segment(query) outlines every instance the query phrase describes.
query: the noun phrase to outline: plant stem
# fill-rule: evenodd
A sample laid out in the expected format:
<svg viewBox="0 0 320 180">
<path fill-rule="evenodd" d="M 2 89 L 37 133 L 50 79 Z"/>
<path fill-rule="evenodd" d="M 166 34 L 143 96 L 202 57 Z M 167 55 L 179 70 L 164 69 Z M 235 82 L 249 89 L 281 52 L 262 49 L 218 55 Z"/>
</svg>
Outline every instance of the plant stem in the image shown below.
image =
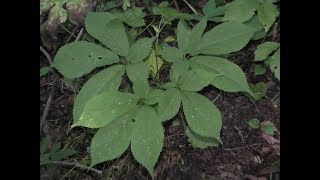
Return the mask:
<svg viewBox="0 0 320 180">
<path fill-rule="evenodd" d="M 177 10 L 180 11 L 180 9 L 176 0 L 173 0 L 174 3 Z"/>
<path fill-rule="evenodd" d="M 72 36 L 75 38 L 77 37 L 65 27 L 61 24 L 61 27 L 66 31 Z"/>
<path fill-rule="evenodd" d="M 140 33 L 135 37 L 137 37 L 146 30 L 150 27 L 155 20 L 156 19 L 153 19 Z"/>
<path fill-rule="evenodd" d="M 76 38 L 75 41 L 78 41 L 81 37 L 84 31 L 84 28 L 82 27 L 79 32 L 79 33 Z"/>
<path fill-rule="evenodd" d="M 160 33 L 165 26 L 166 26 L 167 23 L 166 20 L 162 27 L 161 26 L 163 20 L 162 16 L 161 19 L 159 23 L 158 30 L 159 28 L 159 32 L 157 32 L 156 37 L 156 41 L 154 50 L 155 50 L 156 67 L 156 71 L 157 69 L 155 77 L 156 81 L 156 86 L 160 85 L 159 84 L 158 74 L 159 72 L 159 68 L 157 54 L 158 56 L 157 48 L 159 41 L 159 39 Z"/>
<path fill-rule="evenodd" d="M 156 86 L 160 85 L 159 84 L 158 75 L 158 69 L 159 71 L 158 66 L 158 62 L 157 53 L 158 55 L 157 50 L 158 42 L 159 36 L 158 38 L 159 35 L 159 33 L 156 39 L 156 42 L 154 50 L 155 50 L 155 54 L 156 64 L 156 71 L 157 69 L 155 77 L 156 81 Z"/>
<path fill-rule="evenodd" d="M 185 0 L 183 0 L 195 14 L 198 15 L 198 14 L 194 8 Z"/>
<path fill-rule="evenodd" d="M 52 59 L 49 54 L 44 48 L 40 46 L 40 50 L 46 57 L 50 65 L 52 65 Z"/>
</svg>

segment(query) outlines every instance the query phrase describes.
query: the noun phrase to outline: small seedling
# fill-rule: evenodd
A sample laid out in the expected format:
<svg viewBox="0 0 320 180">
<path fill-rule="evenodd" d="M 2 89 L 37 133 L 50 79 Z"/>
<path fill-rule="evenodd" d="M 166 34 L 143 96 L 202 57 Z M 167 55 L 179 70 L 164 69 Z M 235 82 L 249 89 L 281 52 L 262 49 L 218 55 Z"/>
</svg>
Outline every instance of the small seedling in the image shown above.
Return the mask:
<svg viewBox="0 0 320 180">
<path fill-rule="evenodd" d="M 262 126 L 261 129 L 264 133 L 268 134 L 273 136 L 275 131 L 274 126 L 271 124 L 266 124 Z"/>
<path fill-rule="evenodd" d="M 49 150 L 48 148 L 50 144 L 52 144 L 50 136 L 46 136 L 40 143 L 40 164 L 47 164 L 55 161 L 59 161 L 73 155 L 77 153 L 77 151 L 68 148 L 60 149 L 61 147 L 61 143 L 59 143 L 51 145 L 52 146 Z M 50 150 L 49 151 L 49 152 L 46 151 Z"/>
<path fill-rule="evenodd" d="M 251 128 L 255 129 L 258 129 L 260 126 L 260 121 L 256 118 L 252 118 L 254 119 L 250 119 L 248 122 L 248 124 Z"/>
</svg>

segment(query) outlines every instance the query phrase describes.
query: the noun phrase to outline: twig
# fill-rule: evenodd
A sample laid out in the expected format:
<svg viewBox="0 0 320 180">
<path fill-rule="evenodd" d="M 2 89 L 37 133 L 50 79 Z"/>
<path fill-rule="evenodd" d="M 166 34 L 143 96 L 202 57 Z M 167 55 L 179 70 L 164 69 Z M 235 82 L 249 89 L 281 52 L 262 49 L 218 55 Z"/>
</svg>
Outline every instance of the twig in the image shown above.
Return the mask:
<svg viewBox="0 0 320 180">
<path fill-rule="evenodd" d="M 75 40 L 76 41 L 78 41 L 81 37 L 84 31 L 84 28 L 82 27 L 79 32 Z"/>
<path fill-rule="evenodd" d="M 280 94 L 280 92 L 276 94 L 271 100 L 274 101 Z"/>
<path fill-rule="evenodd" d="M 76 162 L 72 162 L 58 161 L 51 161 L 53 162 L 41 163 L 40 164 L 40 165 L 49 164 L 56 164 L 65 165 L 79 167 L 79 168 L 89 170 L 95 172 L 99 174 L 102 174 L 103 172 L 103 171 L 93 168 L 82 165 Z"/>
<path fill-rule="evenodd" d="M 141 34 L 146 30 L 147 30 L 148 27 L 152 25 L 151 24 L 156 20 L 154 19 L 146 26 L 145 27 L 138 35 L 137 33 L 136 37 L 137 37 Z"/>
<path fill-rule="evenodd" d="M 238 131 L 243 143 L 245 143 L 242 133 L 242 131 L 236 126 L 234 126 Z"/>
<path fill-rule="evenodd" d="M 186 1 L 188 0 L 183 0 L 183 2 L 185 2 L 192 11 L 197 15 L 198 15 L 198 14 L 194 8 Z"/>
<path fill-rule="evenodd" d="M 261 114 L 262 114 L 259 108 L 255 102 L 250 98 L 249 97 L 250 100 L 254 105 L 257 111 Z"/>
<path fill-rule="evenodd" d="M 248 147 L 261 145 L 261 143 L 255 143 L 257 144 L 253 144 L 239 147 L 233 148 L 222 148 L 227 151 L 231 151 L 240 149 Z"/>
<path fill-rule="evenodd" d="M 57 84 L 58 80 L 58 78 L 54 78 L 54 81 L 51 88 L 50 94 L 46 103 L 45 107 L 40 123 L 40 129 L 42 129 L 45 121 L 47 118 L 49 110 L 53 96 L 54 96 L 55 88 Z"/>
<path fill-rule="evenodd" d="M 220 94 L 219 92 L 218 96 L 212 101 L 214 102 L 219 98 Z"/>
<path fill-rule="evenodd" d="M 72 36 L 75 38 L 77 37 L 72 33 L 74 32 L 71 32 L 65 27 L 61 24 L 61 27 L 66 31 Z"/>
<path fill-rule="evenodd" d="M 176 0 L 173 0 L 175 6 L 178 12 L 179 11 L 180 11 L 178 4 Z"/>
<path fill-rule="evenodd" d="M 75 34 L 77 30 L 79 27 L 79 25 L 77 25 L 74 29 L 72 33 L 73 34 Z M 66 44 L 70 42 L 68 41 L 70 41 L 72 37 L 75 37 L 71 35 L 70 35 L 66 41 Z"/>
<path fill-rule="evenodd" d="M 45 49 L 40 46 L 40 48 L 41 52 L 45 55 L 48 60 L 50 65 L 52 65 L 52 59 L 49 54 Z"/>
<path fill-rule="evenodd" d="M 54 80 L 52 84 L 51 90 L 47 101 L 46 104 L 42 117 L 40 123 L 40 129 L 42 130 L 44 123 L 47 118 L 49 110 L 53 96 L 54 96 L 55 88 L 57 84 L 59 77 L 57 73 L 53 70 L 52 72 L 54 76 Z M 50 65 L 52 65 L 52 59 L 46 50 L 40 46 L 40 50 L 44 53 L 49 62 Z"/>
</svg>

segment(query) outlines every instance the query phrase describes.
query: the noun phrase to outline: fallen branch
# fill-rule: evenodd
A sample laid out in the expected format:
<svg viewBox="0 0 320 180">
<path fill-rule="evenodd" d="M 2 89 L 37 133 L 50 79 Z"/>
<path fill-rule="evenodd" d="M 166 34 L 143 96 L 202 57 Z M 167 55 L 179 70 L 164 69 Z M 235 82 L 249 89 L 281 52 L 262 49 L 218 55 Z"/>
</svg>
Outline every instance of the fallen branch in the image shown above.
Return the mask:
<svg viewBox="0 0 320 180">
<path fill-rule="evenodd" d="M 102 171 L 97 169 L 82 165 L 76 162 L 72 162 L 58 161 L 51 161 L 53 162 L 40 163 L 40 165 L 51 164 L 57 164 L 62 165 L 73 166 L 83 169 L 89 170 L 95 172 L 99 174 L 101 174 L 104 172 Z"/>
</svg>

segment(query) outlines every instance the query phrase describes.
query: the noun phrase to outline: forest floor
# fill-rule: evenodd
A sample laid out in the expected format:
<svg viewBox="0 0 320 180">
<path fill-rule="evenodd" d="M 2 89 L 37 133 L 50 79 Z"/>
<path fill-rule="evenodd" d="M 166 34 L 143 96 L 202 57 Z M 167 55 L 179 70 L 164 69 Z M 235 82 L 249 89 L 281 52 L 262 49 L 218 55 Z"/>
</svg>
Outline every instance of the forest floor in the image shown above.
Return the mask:
<svg viewBox="0 0 320 180">
<path fill-rule="evenodd" d="M 254 64 L 253 60 L 256 47 L 261 41 L 252 41 L 243 50 L 230 58 L 235 63 L 241 67 L 248 78 L 248 82 L 253 83 L 263 82 L 267 84 L 268 89 L 265 97 L 258 101 L 254 101 L 240 93 L 229 93 L 221 91 L 211 86 L 204 89 L 200 92 L 211 100 L 221 110 L 223 125 L 221 135 L 223 144 L 216 148 L 212 147 L 202 149 L 192 148 L 184 131 L 183 124 L 170 121 L 164 124 L 165 128 L 165 140 L 164 147 L 155 169 L 155 178 L 161 180 L 194 180 L 203 179 L 212 180 L 227 179 L 236 180 L 241 179 L 258 180 L 275 180 L 280 179 L 280 161 L 279 144 L 272 144 L 261 130 L 251 128 L 246 121 L 256 117 L 262 122 L 270 121 L 280 131 L 280 87 L 280 83 L 268 69 L 264 75 L 254 76 Z M 77 128 L 69 130 L 72 120 L 72 111 L 74 98 L 86 79 L 80 79 L 69 86 L 62 78 L 51 73 L 40 78 L 40 119 L 42 118 L 49 96 L 53 96 L 49 108 L 48 115 L 43 122 L 40 139 L 46 136 L 52 137 L 52 144 L 60 142 L 64 145 L 79 152 L 75 155 L 70 157 L 70 161 L 85 164 L 89 157 L 90 142 L 94 133 L 85 128 Z M 129 149 L 119 158 L 93 167 L 102 171 L 102 174 L 76 167 L 58 164 L 41 166 L 41 179 L 130 179 L 145 180 L 150 178 L 145 168 L 136 162 L 131 153 Z M 40 67 L 48 66 L 48 59 L 41 52 L 40 57 Z M 274 31 L 277 36 L 266 38 L 275 41 L 280 42 L 280 25 Z M 174 119 L 179 123 L 184 117 L 180 111 Z M 59 48 L 63 45 L 68 35 L 61 35 Z M 274 138 L 280 140 L 280 132 L 276 131 Z M 55 56 L 54 52 L 50 52 L 51 57 Z M 54 91 L 51 90 L 54 85 Z"/>
</svg>

